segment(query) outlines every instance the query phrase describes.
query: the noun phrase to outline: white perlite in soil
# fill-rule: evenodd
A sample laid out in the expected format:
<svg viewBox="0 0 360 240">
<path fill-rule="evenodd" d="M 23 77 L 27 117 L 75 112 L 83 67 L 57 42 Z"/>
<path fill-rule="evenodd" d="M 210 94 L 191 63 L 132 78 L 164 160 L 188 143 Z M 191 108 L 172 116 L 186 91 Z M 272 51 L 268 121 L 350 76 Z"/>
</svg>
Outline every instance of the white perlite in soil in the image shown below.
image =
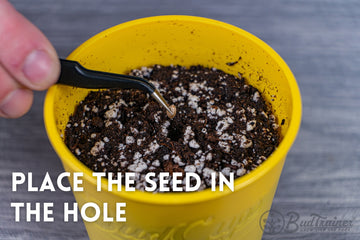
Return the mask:
<svg viewBox="0 0 360 240">
<path fill-rule="evenodd" d="M 94 171 L 113 172 L 136 172 L 135 187 L 143 191 L 146 185 L 145 175 L 150 172 L 156 172 L 155 181 L 159 181 L 158 176 L 159 172 L 168 172 L 197 173 L 201 179 L 201 185 L 200 190 L 210 187 L 211 181 L 211 173 L 222 174 L 228 178 L 232 172 L 237 178 L 249 172 L 266 160 L 279 144 L 279 127 L 274 116 L 258 90 L 246 84 L 239 73 L 240 78 L 226 74 L 216 68 L 211 69 L 195 66 L 189 69 L 179 66 L 164 67 L 157 65 L 151 68 L 144 67 L 131 71 L 132 75 L 147 78 L 159 91 L 169 103 L 173 103 L 177 109 L 176 116 L 172 119 L 168 117 L 163 109 L 144 92 L 128 90 L 93 92 L 81 103 L 67 125 L 65 137 L 66 143 L 76 156 Z M 169 182 L 173 180 L 170 173 Z"/>
</svg>

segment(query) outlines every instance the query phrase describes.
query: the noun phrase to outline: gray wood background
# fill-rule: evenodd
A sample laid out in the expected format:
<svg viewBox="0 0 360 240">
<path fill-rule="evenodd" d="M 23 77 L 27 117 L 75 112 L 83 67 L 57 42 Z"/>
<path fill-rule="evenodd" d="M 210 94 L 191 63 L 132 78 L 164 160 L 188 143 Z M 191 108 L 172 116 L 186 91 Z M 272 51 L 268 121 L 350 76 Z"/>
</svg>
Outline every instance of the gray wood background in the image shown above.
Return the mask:
<svg viewBox="0 0 360 240">
<path fill-rule="evenodd" d="M 283 230 L 276 234 L 264 234 L 263 240 L 278 239 L 360 239 L 360 106 L 360 0 L 275 0 L 271 1 L 265 0 L 229 0 L 225 1 L 209 0 L 184 0 L 180 1 L 166 0 L 141 1 L 107 0 L 11 0 L 15 7 L 41 29 L 54 45 L 60 57 L 65 57 L 82 42 L 97 33 L 109 27 L 129 20 L 148 16 L 170 14 L 179 14 L 203 16 L 227 22 L 240 27 L 258 36 L 275 49 L 289 65 L 297 79 L 301 90 L 303 102 L 303 120 L 298 137 L 288 156 L 271 209 L 284 216 L 286 222 L 290 221 L 290 212 L 296 212 L 301 220 L 309 220 L 314 213 L 330 220 L 336 219 L 352 221 L 352 225 L 348 231 L 334 232 L 335 231 L 315 232 L 300 229 L 290 233 Z M 37 92 L 32 110 L 25 116 L 16 120 L 0 119 L 0 239 L 45 239 L 49 240 L 80 239 L 88 239 L 82 222 L 76 223 L 66 223 L 59 221 L 52 223 L 38 223 L 14 222 L 14 211 L 10 206 L 10 202 L 22 201 L 29 202 L 54 202 L 55 206 L 74 201 L 72 194 L 63 192 L 49 193 L 28 193 L 25 188 L 17 192 L 11 192 L 11 173 L 16 171 L 33 172 L 35 184 L 40 182 L 47 170 L 52 176 L 57 176 L 63 169 L 46 136 L 42 117 L 44 92 Z M 60 211 L 54 211 L 55 219 L 60 219 Z M 289 224 L 290 230 L 297 226 Z"/>
</svg>

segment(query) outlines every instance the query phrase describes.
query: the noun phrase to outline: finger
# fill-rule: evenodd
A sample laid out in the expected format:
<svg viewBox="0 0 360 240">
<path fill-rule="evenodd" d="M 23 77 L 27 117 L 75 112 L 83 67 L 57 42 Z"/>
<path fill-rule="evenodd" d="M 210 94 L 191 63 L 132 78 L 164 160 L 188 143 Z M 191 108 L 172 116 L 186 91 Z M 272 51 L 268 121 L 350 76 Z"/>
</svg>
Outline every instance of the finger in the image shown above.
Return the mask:
<svg viewBox="0 0 360 240">
<path fill-rule="evenodd" d="M 38 90 L 43 90 L 55 83 L 59 76 L 60 66 L 56 52 L 45 36 L 32 24 L 24 17 L 13 8 L 9 2 L 5 0 L 1 0 L 0 3 L 0 63 L 13 78 L 21 84 L 31 89 Z"/>
<path fill-rule="evenodd" d="M 21 88 L 10 93 L 10 94 L 7 99 L 6 97 L 4 104 L 0 107 L 0 116 L 6 118 L 18 118 L 22 116 L 26 113 L 28 112 L 31 107 L 33 100 L 33 93 L 30 89 Z"/>
<path fill-rule="evenodd" d="M 19 117 L 23 115 L 30 109 L 33 99 L 33 92 L 28 89 L 21 88 L 4 69 L 0 66 L 0 86 L 1 84 L 0 93 L 0 116 L 8 118 L 15 118 Z"/>
</svg>

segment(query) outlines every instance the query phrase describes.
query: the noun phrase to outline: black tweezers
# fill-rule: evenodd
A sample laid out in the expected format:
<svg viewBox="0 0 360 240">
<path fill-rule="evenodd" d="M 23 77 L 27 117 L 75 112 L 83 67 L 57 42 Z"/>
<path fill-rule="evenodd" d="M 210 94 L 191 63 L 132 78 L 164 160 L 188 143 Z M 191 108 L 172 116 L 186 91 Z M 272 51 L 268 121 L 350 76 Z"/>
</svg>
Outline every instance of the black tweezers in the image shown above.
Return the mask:
<svg viewBox="0 0 360 240">
<path fill-rule="evenodd" d="M 162 106 L 169 112 L 170 116 L 172 116 L 173 112 L 170 107 L 166 101 L 153 84 L 142 78 L 133 76 L 103 72 L 91 70 L 85 68 L 77 62 L 68 60 L 60 59 L 61 67 L 61 71 L 59 79 L 57 83 L 81 88 L 94 89 L 108 89 L 112 88 L 129 89 L 138 89 L 147 92 Z"/>
</svg>

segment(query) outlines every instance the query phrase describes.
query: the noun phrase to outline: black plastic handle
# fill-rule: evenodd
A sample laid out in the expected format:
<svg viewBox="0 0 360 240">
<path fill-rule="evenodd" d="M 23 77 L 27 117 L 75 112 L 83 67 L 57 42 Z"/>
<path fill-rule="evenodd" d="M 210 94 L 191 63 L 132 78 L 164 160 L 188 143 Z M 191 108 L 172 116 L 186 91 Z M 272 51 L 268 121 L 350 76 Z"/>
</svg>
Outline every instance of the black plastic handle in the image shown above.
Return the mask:
<svg viewBox="0 0 360 240">
<path fill-rule="evenodd" d="M 108 88 L 135 89 L 143 90 L 152 94 L 156 89 L 154 85 L 144 79 L 138 77 L 126 75 L 116 74 L 91 70 L 85 68 L 77 62 L 68 60 L 60 59 L 61 65 L 61 72 L 60 77 L 57 83 L 81 88 L 95 89 Z"/>
</svg>

